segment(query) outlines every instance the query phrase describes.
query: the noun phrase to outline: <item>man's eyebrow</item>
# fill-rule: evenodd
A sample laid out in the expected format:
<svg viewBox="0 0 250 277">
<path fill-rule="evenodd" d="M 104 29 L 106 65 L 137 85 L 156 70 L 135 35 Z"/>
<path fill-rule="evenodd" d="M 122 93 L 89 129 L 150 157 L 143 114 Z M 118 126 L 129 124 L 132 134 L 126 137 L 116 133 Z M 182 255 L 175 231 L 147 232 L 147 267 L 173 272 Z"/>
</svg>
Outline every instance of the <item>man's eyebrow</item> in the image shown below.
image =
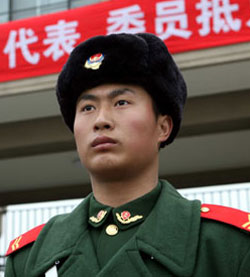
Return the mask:
<svg viewBox="0 0 250 277">
<path fill-rule="evenodd" d="M 129 88 L 123 88 L 119 89 L 116 89 L 110 92 L 108 97 L 112 99 L 120 95 L 127 94 L 125 93 L 130 93 L 135 94 L 135 91 Z"/>
<path fill-rule="evenodd" d="M 82 100 L 96 100 L 99 98 L 95 96 L 96 95 L 85 93 L 87 94 L 83 94 L 79 97 L 78 102 L 80 102 Z"/>
<path fill-rule="evenodd" d="M 115 89 L 111 91 L 108 95 L 108 98 L 112 99 L 120 95 L 127 94 L 125 93 L 130 93 L 135 94 L 135 91 L 129 88 L 122 88 L 120 89 Z M 91 100 L 96 101 L 100 98 L 92 94 L 89 93 L 85 93 L 83 94 L 79 97 L 78 102 L 80 102 L 82 100 Z"/>
</svg>

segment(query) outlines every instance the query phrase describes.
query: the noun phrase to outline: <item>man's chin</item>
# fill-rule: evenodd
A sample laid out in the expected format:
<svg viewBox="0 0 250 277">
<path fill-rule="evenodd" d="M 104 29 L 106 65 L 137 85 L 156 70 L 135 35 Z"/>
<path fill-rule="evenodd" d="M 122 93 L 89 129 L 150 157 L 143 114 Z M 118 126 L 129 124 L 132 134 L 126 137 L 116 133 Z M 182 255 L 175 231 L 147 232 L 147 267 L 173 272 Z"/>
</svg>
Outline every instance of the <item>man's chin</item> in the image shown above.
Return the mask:
<svg viewBox="0 0 250 277">
<path fill-rule="evenodd" d="M 120 171 L 121 169 L 121 167 L 117 164 L 109 163 L 107 162 L 103 164 L 98 164 L 98 166 L 94 166 L 88 169 L 90 173 L 92 172 L 97 174 L 98 173 L 105 174 L 105 172 L 109 173 L 110 171 L 114 173 L 116 170 Z"/>
<path fill-rule="evenodd" d="M 122 164 L 117 161 L 116 161 L 109 159 L 105 159 L 101 161 L 100 161 L 97 163 L 93 164 L 89 167 L 87 168 L 90 174 L 90 175 L 97 176 L 100 178 L 109 178 L 113 179 L 117 177 L 120 178 L 124 173 L 128 167 L 128 165 Z"/>
</svg>

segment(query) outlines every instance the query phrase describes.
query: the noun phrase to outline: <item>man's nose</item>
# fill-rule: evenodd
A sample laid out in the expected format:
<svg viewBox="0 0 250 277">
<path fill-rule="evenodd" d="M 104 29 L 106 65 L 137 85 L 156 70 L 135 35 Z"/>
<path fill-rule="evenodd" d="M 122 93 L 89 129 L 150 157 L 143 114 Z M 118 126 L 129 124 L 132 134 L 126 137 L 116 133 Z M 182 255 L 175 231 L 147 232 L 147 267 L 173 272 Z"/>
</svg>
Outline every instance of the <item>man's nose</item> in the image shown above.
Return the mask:
<svg viewBox="0 0 250 277">
<path fill-rule="evenodd" d="M 108 109 L 104 110 L 100 110 L 97 118 L 96 119 L 95 123 L 94 128 L 95 131 L 99 130 L 108 129 L 112 129 L 114 128 L 114 124 L 111 113 Z"/>
</svg>

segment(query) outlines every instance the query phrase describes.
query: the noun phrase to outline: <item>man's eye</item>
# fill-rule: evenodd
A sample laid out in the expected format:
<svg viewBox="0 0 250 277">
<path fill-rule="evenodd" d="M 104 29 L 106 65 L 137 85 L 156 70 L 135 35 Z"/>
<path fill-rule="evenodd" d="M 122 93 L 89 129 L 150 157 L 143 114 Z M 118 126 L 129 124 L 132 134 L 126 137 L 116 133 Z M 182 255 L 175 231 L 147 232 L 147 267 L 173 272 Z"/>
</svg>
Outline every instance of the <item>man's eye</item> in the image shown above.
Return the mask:
<svg viewBox="0 0 250 277">
<path fill-rule="evenodd" d="M 129 104 L 129 102 L 125 100 L 120 100 L 116 102 L 116 106 L 121 106 Z"/>
<path fill-rule="evenodd" d="M 95 109 L 94 106 L 90 105 L 86 105 L 88 106 L 84 106 L 82 109 L 83 112 L 90 111 L 94 110 Z"/>
</svg>

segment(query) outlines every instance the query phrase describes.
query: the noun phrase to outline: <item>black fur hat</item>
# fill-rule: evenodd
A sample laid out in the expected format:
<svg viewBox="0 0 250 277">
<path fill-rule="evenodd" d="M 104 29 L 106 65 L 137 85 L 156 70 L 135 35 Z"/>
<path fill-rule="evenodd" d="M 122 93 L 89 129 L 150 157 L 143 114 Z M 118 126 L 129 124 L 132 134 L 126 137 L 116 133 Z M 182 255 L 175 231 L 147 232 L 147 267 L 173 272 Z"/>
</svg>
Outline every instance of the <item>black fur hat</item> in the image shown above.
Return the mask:
<svg viewBox="0 0 250 277">
<path fill-rule="evenodd" d="M 181 74 L 163 41 L 154 35 L 147 33 L 141 33 L 137 34 L 113 34 L 105 36 L 98 36 L 91 38 L 80 44 L 73 50 L 58 79 L 56 91 L 58 100 L 64 120 L 73 133 L 76 104 L 78 98 L 82 92 L 102 84 L 109 83 L 129 84 L 138 85 L 144 88 L 151 96 L 155 102 L 160 113 L 170 115 L 173 121 L 173 130 L 168 140 L 162 143 L 161 148 L 172 142 L 176 136 L 180 126 L 183 108 L 185 103 L 187 91 L 185 82 Z"/>
</svg>

